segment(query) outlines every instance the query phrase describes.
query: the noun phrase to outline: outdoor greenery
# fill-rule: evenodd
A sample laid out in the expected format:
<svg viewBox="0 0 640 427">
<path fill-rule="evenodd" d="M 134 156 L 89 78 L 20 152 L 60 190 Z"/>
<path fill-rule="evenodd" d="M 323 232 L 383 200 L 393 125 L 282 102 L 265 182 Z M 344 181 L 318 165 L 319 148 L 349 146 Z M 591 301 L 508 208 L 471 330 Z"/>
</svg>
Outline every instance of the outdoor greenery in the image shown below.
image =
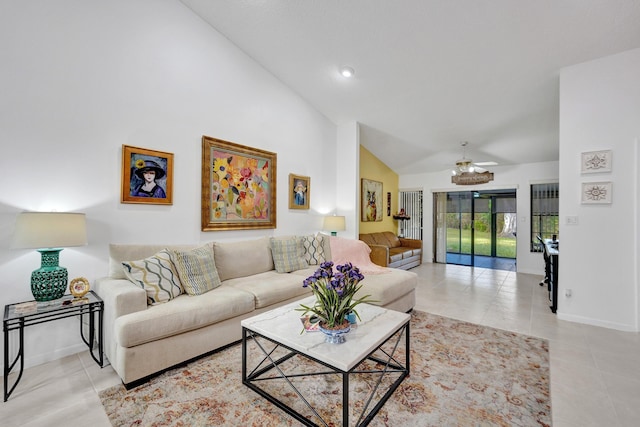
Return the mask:
<svg viewBox="0 0 640 427">
<path fill-rule="evenodd" d="M 469 254 L 471 253 L 471 231 L 469 228 L 460 230 L 457 228 L 447 228 L 447 252 Z M 497 236 L 496 241 L 496 256 L 507 258 L 516 258 L 516 240 L 515 236 L 509 236 L 505 237 Z M 475 255 L 482 255 L 491 256 L 491 234 L 487 231 L 480 231 L 476 229 L 475 234 Z"/>
</svg>

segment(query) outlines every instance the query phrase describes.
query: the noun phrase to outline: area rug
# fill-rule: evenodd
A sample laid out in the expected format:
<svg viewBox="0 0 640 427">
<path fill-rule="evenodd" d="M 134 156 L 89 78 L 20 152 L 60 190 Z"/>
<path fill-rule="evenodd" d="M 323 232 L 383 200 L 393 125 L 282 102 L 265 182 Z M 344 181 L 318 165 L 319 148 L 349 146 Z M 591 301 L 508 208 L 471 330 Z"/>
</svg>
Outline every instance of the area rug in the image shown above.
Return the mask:
<svg viewBox="0 0 640 427">
<path fill-rule="evenodd" d="M 549 362 L 547 341 L 537 338 L 473 324 L 414 310 L 411 320 L 411 355 L 410 376 L 405 379 L 371 422 L 373 426 L 551 426 Z M 130 391 L 119 385 L 100 392 L 100 399 L 113 426 L 295 426 L 301 424 L 241 383 L 241 348 L 239 344 L 185 366 L 169 371 Z M 298 385 L 320 400 L 318 412 L 324 415 L 339 414 L 335 426 L 341 422 L 340 377 L 335 380 L 313 377 L 305 383 L 301 379 Z M 366 381 L 351 381 L 350 389 L 356 398 L 372 386 Z M 316 369 L 302 357 L 291 358 L 291 368 L 302 371 Z M 295 400 L 297 396 L 284 384 L 273 386 L 285 396 Z"/>
</svg>

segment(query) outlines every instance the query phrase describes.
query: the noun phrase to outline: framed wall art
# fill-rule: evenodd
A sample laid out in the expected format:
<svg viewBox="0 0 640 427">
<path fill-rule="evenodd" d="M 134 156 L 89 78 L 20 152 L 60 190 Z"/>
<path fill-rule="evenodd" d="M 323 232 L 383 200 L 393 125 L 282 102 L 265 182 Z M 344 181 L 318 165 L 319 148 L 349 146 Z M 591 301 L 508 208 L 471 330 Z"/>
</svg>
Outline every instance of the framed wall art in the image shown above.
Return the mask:
<svg viewBox="0 0 640 427">
<path fill-rule="evenodd" d="M 384 203 L 383 196 L 383 184 L 382 182 L 361 178 L 361 221 L 366 222 L 383 221 L 383 216 Z"/>
<path fill-rule="evenodd" d="M 599 151 L 585 152 L 581 153 L 581 172 L 584 174 L 606 172 L 611 172 L 612 150 Z"/>
<path fill-rule="evenodd" d="M 582 184 L 581 195 L 581 200 L 582 204 L 608 204 L 612 203 L 612 182 L 587 182 Z"/>
<path fill-rule="evenodd" d="M 202 175 L 201 230 L 208 231 L 242 229 L 276 228 L 276 167 L 277 157 L 275 153 L 205 136 L 202 137 Z"/>
<path fill-rule="evenodd" d="M 297 175 L 293 174 L 289 174 L 289 209 L 309 209 L 310 193 L 310 177 Z"/>
<path fill-rule="evenodd" d="M 122 145 L 122 166 L 121 203 L 158 204 L 172 205 L 173 159 L 174 155 L 170 153 L 124 145 Z"/>
</svg>

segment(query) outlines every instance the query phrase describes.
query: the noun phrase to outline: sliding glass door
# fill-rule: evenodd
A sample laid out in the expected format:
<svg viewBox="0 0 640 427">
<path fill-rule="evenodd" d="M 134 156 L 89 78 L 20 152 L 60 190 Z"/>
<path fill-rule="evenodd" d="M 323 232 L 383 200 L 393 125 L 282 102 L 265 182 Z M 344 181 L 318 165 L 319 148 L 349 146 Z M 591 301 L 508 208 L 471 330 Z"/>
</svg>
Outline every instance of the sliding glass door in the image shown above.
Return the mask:
<svg viewBox="0 0 640 427">
<path fill-rule="evenodd" d="M 499 264 L 515 267 L 516 229 L 516 190 L 486 190 L 484 191 L 474 191 L 439 193 L 434 198 L 436 230 L 434 235 L 437 240 L 446 236 L 446 257 L 441 253 L 445 248 L 440 241 L 434 245 L 436 252 L 436 262 L 493 268 L 504 268 Z"/>
<path fill-rule="evenodd" d="M 469 192 L 447 193 L 446 216 L 446 262 L 456 264 L 473 266 L 474 241 L 473 222 L 473 193 Z"/>
</svg>

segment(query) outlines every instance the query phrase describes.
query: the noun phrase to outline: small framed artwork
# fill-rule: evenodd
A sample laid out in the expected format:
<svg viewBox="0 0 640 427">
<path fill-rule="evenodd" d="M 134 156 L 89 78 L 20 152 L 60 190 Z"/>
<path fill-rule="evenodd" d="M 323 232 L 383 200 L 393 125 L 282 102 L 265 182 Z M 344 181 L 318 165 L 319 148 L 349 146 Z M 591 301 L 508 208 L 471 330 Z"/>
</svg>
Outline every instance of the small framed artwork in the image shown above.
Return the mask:
<svg viewBox="0 0 640 427">
<path fill-rule="evenodd" d="M 607 172 L 611 172 L 612 150 L 604 150 L 602 151 L 583 152 L 581 155 L 581 171 L 583 174 Z"/>
<path fill-rule="evenodd" d="M 240 229 L 253 229 L 276 228 L 276 170 L 277 154 L 271 152 L 205 136 L 202 137 L 202 174 L 201 227 L 202 231 L 210 231 Z"/>
<path fill-rule="evenodd" d="M 289 174 L 289 209 L 309 209 L 310 187 L 310 177 L 297 175 L 293 174 Z"/>
<path fill-rule="evenodd" d="M 387 192 L 387 216 L 391 216 L 391 193 L 389 192 Z"/>
<path fill-rule="evenodd" d="M 383 216 L 384 203 L 383 196 L 383 184 L 382 182 L 361 178 L 361 221 L 366 222 L 383 221 Z"/>
<path fill-rule="evenodd" d="M 581 200 L 582 204 L 608 204 L 612 203 L 612 182 L 588 182 L 586 183 L 582 183 L 581 196 Z"/>
<path fill-rule="evenodd" d="M 122 145 L 122 168 L 121 203 L 157 204 L 172 205 L 173 159 L 174 155 L 170 153 L 124 145 Z"/>
</svg>

